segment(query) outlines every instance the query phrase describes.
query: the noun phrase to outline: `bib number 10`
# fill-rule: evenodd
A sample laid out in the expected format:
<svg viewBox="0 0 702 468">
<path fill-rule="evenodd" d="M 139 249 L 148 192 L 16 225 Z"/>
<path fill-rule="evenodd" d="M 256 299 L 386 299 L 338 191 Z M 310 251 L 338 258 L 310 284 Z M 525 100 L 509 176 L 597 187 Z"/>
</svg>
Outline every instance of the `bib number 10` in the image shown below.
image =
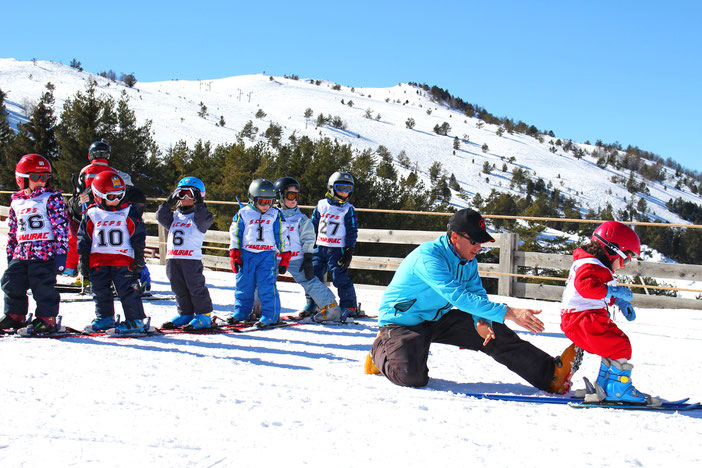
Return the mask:
<svg viewBox="0 0 702 468">
<path fill-rule="evenodd" d="M 98 240 L 98 245 L 102 247 L 111 246 L 121 246 L 123 243 L 123 232 L 120 230 L 115 229 L 107 231 L 103 230 L 99 230 L 97 234 Z"/>
</svg>

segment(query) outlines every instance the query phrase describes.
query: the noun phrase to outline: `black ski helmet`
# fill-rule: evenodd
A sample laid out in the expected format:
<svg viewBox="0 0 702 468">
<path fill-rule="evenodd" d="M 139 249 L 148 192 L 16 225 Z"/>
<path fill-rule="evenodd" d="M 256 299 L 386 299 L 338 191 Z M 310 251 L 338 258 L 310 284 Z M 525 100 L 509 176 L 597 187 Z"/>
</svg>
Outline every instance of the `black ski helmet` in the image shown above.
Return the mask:
<svg viewBox="0 0 702 468">
<path fill-rule="evenodd" d="M 111 150 L 110 146 L 106 143 L 102 141 L 96 141 L 91 144 L 88 151 L 89 155 L 89 162 L 97 158 L 102 159 L 110 159 Z"/>
<path fill-rule="evenodd" d="M 301 187 L 299 181 L 294 178 L 290 177 L 282 177 L 277 180 L 274 184 L 275 189 L 278 200 L 282 200 L 284 193 L 287 188 L 292 186 L 296 187 L 301 192 Z"/>
<path fill-rule="evenodd" d="M 265 198 L 276 199 L 276 191 L 273 183 L 266 179 L 260 179 L 256 179 L 250 183 L 248 192 L 249 200 L 255 205 L 259 198 Z"/>
</svg>

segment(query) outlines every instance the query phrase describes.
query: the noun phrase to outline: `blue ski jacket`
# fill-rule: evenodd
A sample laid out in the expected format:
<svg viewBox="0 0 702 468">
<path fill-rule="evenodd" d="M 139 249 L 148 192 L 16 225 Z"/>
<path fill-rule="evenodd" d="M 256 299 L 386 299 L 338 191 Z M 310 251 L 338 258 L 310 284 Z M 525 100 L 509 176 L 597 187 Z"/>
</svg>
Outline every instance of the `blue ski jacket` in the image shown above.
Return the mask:
<svg viewBox="0 0 702 468">
<path fill-rule="evenodd" d="M 491 302 L 488 298 L 478 273 L 478 263 L 476 259 L 467 262 L 459 256 L 451 244 L 447 235 L 443 235 L 435 240 L 424 243 L 411 252 L 402 262 L 382 298 L 379 310 L 379 326 L 394 325 L 412 326 L 427 321 L 436 321 L 453 308 L 472 314 L 475 321 L 479 318 L 503 324 L 508 305 Z"/>
</svg>

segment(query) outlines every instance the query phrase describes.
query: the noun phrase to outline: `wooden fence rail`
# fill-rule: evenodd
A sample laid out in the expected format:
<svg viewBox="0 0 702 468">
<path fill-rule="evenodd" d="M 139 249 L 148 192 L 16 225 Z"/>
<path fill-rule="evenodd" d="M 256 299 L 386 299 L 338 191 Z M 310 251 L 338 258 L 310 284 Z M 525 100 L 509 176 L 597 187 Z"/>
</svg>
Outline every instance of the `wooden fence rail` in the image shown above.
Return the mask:
<svg viewBox="0 0 702 468">
<path fill-rule="evenodd" d="M 572 257 L 568 255 L 528 252 L 519 251 L 519 235 L 514 233 L 495 233 L 496 242 L 488 247 L 499 249 L 499 263 L 479 263 L 479 272 L 485 277 L 496 277 L 498 282 L 498 295 L 559 301 L 564 288 L 560 285 L 536 283 L 540 280 L 564 281 L 564 278 L 556 278 L 540 272 L 557 270 L 568 271 L 572 263 Z M 350 268 L 359 270 L 396 271 L 403 259 L 394 257 L 363 256 L 362 244 L 418 245 L 426 241 L 435 239 L 445 233 L 441 231 L 422 231 L 375 229 L 359 229 L 358 238 L 361 248 L 357 249 L 360 253 L 353 258 Z M 627 276 L 634 276 L 693 281 L 702 281 L 702 265 L 674 264 L 650 262 L 633 262 L 626 270 Z M 659 289 L 691 291 L 698 293 L 697 297 L 702 296 L 702 290 L 683 288 L 629 285 L 636 291 L 633 304 L 641 307 L 702 309 L 702 300 L 648 294 L 649 290 Z M 157 236 L 147 236 L 146 244 L 149 255 L 165 265 L 167 231 L 159 226 Z M 206 233 L 204 249 L 227 252 L 230 240 L 228 231 L 210 231 Z M 203 255 L 203 263 L 207 268 L 229 269 L 229 258 L 224 255 Z M 144 213 L 144 221 L 148 224 L 157 224 L 155 213 Z M 0 217 L 6 217 L 9 211 L 8 207 L 0 206 Z M 6 224 L 2 223 L 0 230 L 4 242 L 7 231 Z M 644 289 L 647 294 L 639 294 Z"/>
</svg>

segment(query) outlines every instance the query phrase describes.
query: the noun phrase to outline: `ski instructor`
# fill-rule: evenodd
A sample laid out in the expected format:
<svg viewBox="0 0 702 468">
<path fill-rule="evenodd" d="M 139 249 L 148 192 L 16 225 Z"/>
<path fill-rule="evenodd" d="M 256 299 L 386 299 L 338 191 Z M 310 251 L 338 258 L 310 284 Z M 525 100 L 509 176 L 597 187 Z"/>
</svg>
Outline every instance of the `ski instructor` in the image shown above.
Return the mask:
<svg viewBox="0 0 702 468">
<path fill-rule="evenodd" d="M 553 393 L 566 393 L 570 388 L 576 350 L 572 344 L 558 357 L 554 358 L 521 338 L 503 323 L 508 320 L 536 334 L 544 331 L 544 323 L 536 316 L 542 311 L 515 308 L 489 300 L 478 273 L 477 255 L 483 243 L 495 242 L 486 230 L 485 222 L 478 212 L 464 208 L 450 217 L 446 234 L 433 241 L 425 242 L 410 253 L 402 262 L 383 296 L 379 309 L 379 333 L 367 358 L 365 368 L 366 373 L 381 373 L 394 383 L 401 386 L 420 387 L 427 385 L 429 378 L 427 360 L 431 343 L 436 342 L 484 352 L 519 375 L 536 388 Z"/>
</svg>

